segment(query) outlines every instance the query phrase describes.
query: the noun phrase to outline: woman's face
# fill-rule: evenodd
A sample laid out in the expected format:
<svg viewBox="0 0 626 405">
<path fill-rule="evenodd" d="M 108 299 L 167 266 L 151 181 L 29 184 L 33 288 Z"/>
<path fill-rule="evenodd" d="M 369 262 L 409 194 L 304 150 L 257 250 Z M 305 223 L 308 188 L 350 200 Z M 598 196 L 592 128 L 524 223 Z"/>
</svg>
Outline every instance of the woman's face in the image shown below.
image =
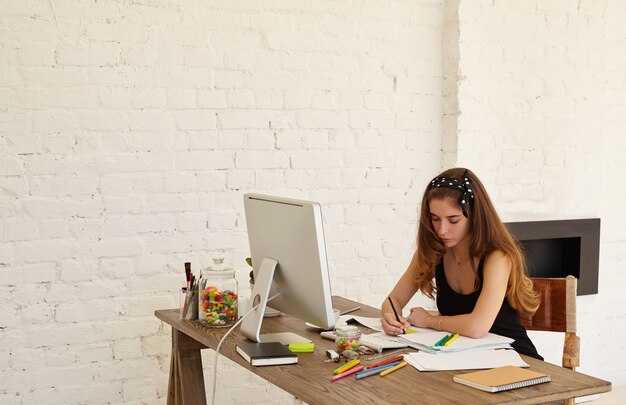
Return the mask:
<svg viewBox="0 0 626 405">
<path fill-rule="evenodd" d="M 429 209 L 431 216 L 431 221 L 436 232 L 445 246 L 449 248 L 457 245 L 468 237 L 470 226 L 469 220 L 463 214 L 459 204 L 451 199 L 446 198 L 444 199 L 432 199 L 429 203 Z"/>
</svg>

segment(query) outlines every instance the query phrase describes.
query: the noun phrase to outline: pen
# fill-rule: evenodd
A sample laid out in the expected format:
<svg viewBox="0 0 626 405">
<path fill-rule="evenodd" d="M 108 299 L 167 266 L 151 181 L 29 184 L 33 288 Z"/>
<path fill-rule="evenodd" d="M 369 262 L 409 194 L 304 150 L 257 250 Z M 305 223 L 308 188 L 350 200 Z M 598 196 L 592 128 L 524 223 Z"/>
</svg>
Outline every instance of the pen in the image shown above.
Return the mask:
<svg viewBox="0 0 626 405">
<path fill-rule="evenodd" d="M 371 369 L 364 370 L 356 374 L 356 378 L 359 379 L 371 376 L 380 373 L 380 372 L 393 367 L 401 363 L 398 361 L 396 362 L 390 363 L 382 365 L 378 367 Z"/>
<path fill-rule="evenodd" d="M 401 323 L 400 319 L 394 305 L 392 300 L 390 296 L 388 296 L 388 300 L 391 305 L 393 311 L 396 319 L 399 323 Z M 403 333 L 405 332 L 403 327 Z"/>
<path fill-rule="evenodd" d="M 370 356 L 365 360 L 371 361 L 376 359 L 383 358 L 389 356 L 394 353 L 402 352 L 402 351 L 406 350 L 405 348 L 401 348 L 399 349 L 393 350 L 388 353 L 382 354 L 382 353 Z"/>
<path fill-rule="evenodd" d="M 370 369 L 389 363 L 403 360 L 403 356 L 401 355 L 396 355 L 398 356 L 393 356 L 376 363 L 373 364 L 366 367 L 366 369 Z"/>
<path fill-rule="evenodd" d="M 333 374 L 335 375 L 340 374 L 359 364 L 360 363 L 360 359 L 356 358 L 341 366 L 334 370 L 333 369 Z"/>
<path fill-rule="evenodd" d="M 344 315 L 358 310 L 360 309 L 360 306 L 358 306 L 353 308 L 340 312 L 340 315 Z"/>
<path fill-rule="evenodd" d="M 405 361 L 403 361 L 401 362 L 395 366 L 385 370 L 380 373 L 380 376 L 384 376 L 407 365 L 408 363 Z"/>
<path fill-rule="evenodd" d="M 365 366 L 360 366 L 354 367 L 340 374 L 335 375 L 331 376 L 330 381 L 335 381 L 346 376 L 356 373 L 363 370 Z"/>
<path fill-rule="evenodd" d="M 443 337 L 438 341 L 433 345 L 435 346 L 439 346 L 443 345 L 443 343 L 452 335 L 446 335 Z"/>
<path fill-rule="evenodd" d="M 459 334 L 458 333 L 454 333 L 447 341 L 445 341 L 443 345 L 446 346 L 450 345 L 457 337 L 458 339 Z"/>
</svg>

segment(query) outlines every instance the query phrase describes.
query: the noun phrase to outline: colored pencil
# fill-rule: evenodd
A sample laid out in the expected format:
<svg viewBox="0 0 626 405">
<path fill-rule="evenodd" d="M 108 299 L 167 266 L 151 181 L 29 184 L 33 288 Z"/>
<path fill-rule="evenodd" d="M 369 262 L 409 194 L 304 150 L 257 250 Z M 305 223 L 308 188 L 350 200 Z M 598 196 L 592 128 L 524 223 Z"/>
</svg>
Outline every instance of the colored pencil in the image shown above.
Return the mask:
<svg viewBox="0 0 626 405">
<path fill-rule="evenodd" d="M 371 376 L 380 373 L 380 372 L 393 367 L 400 363 L 400 361 L 396 362 L 385 364 L 375 368 L 371 369 L 364 370 L 356 374 L 356 378 L 359 379 Z"/>
<path fill-rule="evenodd" d="M 407 365 L 408 363 L 405 361 L 403 361 L 401 362 L 395 366 L 385 370 L 381 372 L 380 373 L 381 376 L 384 376 Z"/>
<path fill-rule="evenodd" d="M 331 376 L 330 381 L 335 381 L 349 375 L 360 372 L 364 369 L 364 366 L 360 366 L 354 367 L 340 374 L 335 375 Z"/>
</svg>

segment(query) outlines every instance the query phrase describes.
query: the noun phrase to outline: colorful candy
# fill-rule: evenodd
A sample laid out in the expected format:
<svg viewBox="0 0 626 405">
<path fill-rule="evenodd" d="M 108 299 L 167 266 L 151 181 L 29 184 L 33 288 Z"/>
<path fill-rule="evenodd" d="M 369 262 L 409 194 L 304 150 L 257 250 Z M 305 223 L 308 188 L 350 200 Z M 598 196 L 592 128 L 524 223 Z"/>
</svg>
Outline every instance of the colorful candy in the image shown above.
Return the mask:
<svg viewBox="0 0 626 405">
<path fill-rule="evenodd" d="M 355 350 L 359 347 L 360 343 L 360 333 L 359 329 L 355 326 L 346 326 L 342 327 L 339 327 L 335 329 L 336 336 L 335 340 L 337 351 L 341 353 L 346 350 Z"/>
<path fill-rule="evenodd" d="M 235 322 L 238 318 L 238 298 L 236 293 L 230 290 L 220 291 L 216 286 L 208 286 L 200 291 L 199 321 L 209 326 L 228 326 Z"/>
</svg>

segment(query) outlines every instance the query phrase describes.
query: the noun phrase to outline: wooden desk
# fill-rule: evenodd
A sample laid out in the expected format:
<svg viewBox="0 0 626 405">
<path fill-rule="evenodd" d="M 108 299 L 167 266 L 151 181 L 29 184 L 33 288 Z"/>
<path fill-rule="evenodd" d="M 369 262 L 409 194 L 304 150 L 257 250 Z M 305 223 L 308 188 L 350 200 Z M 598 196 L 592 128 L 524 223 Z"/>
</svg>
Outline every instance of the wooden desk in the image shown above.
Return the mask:
<svg viewBox="0 0 626 405">
<path fill-rule="evenodd" d="M 262 333 L 293 331 L 312 340 L 315 344 L 315 352 L 299 354 L 299 362 L 295 365 L 253 367 L 235 352 L 235 342 L 245 340 L 237 329 L 225 341 L 221 348 L 220 353 L 308 404 L 405 404 L 409 403 L 482 404 L 511 403 L 536 404 L 611 391 L 611 383 L 600 379 L 579 373 L 522 355 L 530 369 L 550 374 L 552 381 L 548 383 L 494 394 L 485 392 L 453 382 L 452 377 L 459 371 L 420 372 L 409 366 L 383 377 L 375 376 L 358 381 L 353 377 L 347 377 L 334 382 L 330 381 L 331 371 L 337 367 L 336 363 L 325 363 L 325 350 L 334 348 L 334 342 L 320 337 L 318 333 L 305 327 L 302 321 L 284 314 L 278 317 L 264 319 Z M 206 399 L 200 350 L 207 347 L 215 349 L 226 329 L 204 327 L 195 321 L 180 320 L 177 309 L 155 311 L 156 317 L 172 326 L 172 353 L 167 404 L 206 404 Z M 379 310 L 339 297 L 333 297 L 334 307 L 343 310 L 360 305 L 361 309 L 353 314 L 364 316 L 379 317 Z"/>
</svg>

